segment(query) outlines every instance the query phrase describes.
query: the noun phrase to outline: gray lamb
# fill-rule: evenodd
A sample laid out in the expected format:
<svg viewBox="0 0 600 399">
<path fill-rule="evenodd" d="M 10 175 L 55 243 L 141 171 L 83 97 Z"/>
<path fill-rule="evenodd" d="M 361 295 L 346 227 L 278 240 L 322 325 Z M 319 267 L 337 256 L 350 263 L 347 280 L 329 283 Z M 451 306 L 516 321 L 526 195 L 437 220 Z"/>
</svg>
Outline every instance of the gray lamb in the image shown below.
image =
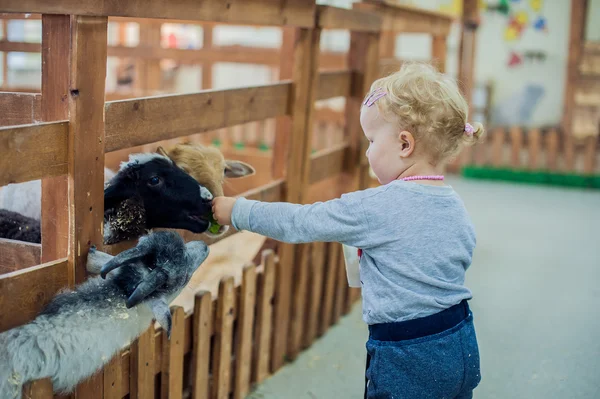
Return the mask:
<svg viewBox="0 0 600 399">
<path fill-rule="evenodd" d="M 42 378 L 51 378 L 55 392 L 70 393 L 76 385 L 99 370 L 120 350 L 127 346 L 149 327 L 153 319 L 157 320 L 170 338 L 171 320 L 169 305 L 188 283 L 192 275 L 208 256 L 209 247 L 202 241 L 185 242 L 177 233 L 170 231 L 159 231 L 140 238 L 137 246 L 114 257 L 108 254 L 92 249 L 88 256 L 87 270 L 102 275 L 90 278 L 73 290 L 67 289 L 57 295 L 33 321 L 0 334 L 0 397 L 4 399 L 20 398 L 23 383 Z"/>
</svg>

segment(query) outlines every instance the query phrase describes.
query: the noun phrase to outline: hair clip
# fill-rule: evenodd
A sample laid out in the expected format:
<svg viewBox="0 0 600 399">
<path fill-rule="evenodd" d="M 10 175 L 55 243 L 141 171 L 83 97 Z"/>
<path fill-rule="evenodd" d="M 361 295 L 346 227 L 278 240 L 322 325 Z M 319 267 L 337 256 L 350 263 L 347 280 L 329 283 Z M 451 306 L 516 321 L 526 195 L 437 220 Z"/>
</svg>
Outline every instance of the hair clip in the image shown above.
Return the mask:
<svg viewBox="0 0 600 399">
<path fill-rule="evenodd" d="M 378 100 L 387 94 L 387 91 L 380 87 L 369 94 L 363 103 L 363 105 L 368 105 L 366 106 L 370 107 Z"/>
<path fill-rule="evenodd" d="M 464 130 L 466 135 L 470 137 L 473 135 L 474 131 L 474 130 L 473 126 L 468 123 L 466 123 L 465 128 Z"/>
</svg>

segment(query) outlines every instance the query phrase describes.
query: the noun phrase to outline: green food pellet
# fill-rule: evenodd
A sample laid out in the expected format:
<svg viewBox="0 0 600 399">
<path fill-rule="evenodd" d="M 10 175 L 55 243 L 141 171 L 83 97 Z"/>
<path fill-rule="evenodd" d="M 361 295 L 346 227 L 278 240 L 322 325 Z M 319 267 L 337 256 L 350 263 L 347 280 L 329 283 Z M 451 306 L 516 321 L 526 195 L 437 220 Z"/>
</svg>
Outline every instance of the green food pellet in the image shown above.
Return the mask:
<svg viewBox="0 0 600 399">
<path fill-rule="evenodd" d="M 214 234 L 218 234 L 221 226 L 214 218 L 212 214 L 210 216 L 210 226 L 208 230 L 210 233 Z"/>
</svg>

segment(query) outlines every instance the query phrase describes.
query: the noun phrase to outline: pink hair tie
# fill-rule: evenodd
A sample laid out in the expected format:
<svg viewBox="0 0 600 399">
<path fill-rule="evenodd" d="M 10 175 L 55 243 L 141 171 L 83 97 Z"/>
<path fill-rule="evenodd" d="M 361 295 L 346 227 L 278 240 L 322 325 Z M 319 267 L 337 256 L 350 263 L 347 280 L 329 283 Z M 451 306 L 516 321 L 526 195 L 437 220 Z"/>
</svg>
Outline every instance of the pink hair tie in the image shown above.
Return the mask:
<svg viewBox="0 0 600 399">
<path fill-rule="evenodd" d="M 379 88 L 369 94 L 363 103 L 363 105 L 367 105 L 367 107 L 371 107 L 375 102 L 387 94 L 387 90 L 386 92 L 383 88 Z"/>
<path fill-rule="evenodd" d="M 465 131 L 466 135 L 470 137 L 473 136 L 474 130 L 473 126 L 468 123 L 466 123 L 464 131 Z"/>
</svg>

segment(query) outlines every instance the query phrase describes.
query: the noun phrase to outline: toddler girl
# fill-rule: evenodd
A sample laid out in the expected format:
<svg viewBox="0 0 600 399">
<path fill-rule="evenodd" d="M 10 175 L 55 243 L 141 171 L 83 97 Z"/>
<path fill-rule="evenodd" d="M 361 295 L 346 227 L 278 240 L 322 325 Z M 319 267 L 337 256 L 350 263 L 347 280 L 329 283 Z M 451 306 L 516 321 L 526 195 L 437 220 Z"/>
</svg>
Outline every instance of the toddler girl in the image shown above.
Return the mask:
<svg viewBox="0 0 600 399">
<path fill-rule="evenodd" d="M 472 314 L 466 301 L 473 296 L 464 283 L 466 270 L 470 265 L 476 241 L 474 229 L 461 199 L 451 186 L 445 185 L 441 174 L 446 163 L 465 144 L 474 144 L 484 132 L 481 124 L 467 124 L 468 106 L 453 80 L 426 64 L 412 63 L 404 65 L 398 72 L 375 81 L 361 108 L 360 123 L 370 145 L 366 153 L 371 167 L 382 186 L 346 194 L 335 200 L 307 205 L 283 203 L 266 203 L 239 198 L 216 197 L 213 203 L 213 213 L 221 225 L 231 224 L 238 230 L 247 230 L 285 242 L 300 243 L 315 241 L 338 242 L 361 249 L 360 274 L 363 304 L 363 318 L 369 327 L 365 398 L 471 398 L 473 389 L 480 383 L 480 361 Z"/>
</svg>

